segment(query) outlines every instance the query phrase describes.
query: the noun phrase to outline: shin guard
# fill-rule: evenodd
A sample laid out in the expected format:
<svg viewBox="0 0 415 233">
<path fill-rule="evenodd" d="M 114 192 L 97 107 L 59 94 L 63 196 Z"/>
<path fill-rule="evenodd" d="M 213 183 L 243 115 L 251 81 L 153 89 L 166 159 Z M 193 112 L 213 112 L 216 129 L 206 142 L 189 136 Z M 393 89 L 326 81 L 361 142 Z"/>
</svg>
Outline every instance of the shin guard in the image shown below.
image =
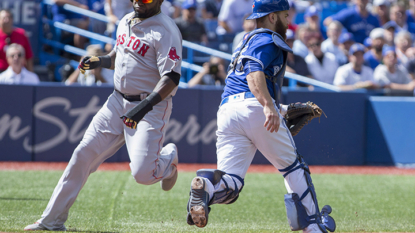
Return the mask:
<svg viewBox="0 0 415 233">
<path fill-rule="evenodd" d="M 297 159 L 294 163 L 285 169 L 279 170 L 281 172 L 285 172 L 283 176 L 285 177 L 295 170 L 299 169 L 303 169 L 306 180 L 308 187 L 306 191 L 300 197 L 295 193 L 285 195 L 285 202 L 287 214 L 288 221 L 292 230 L 294 231 L 298 230 L 302 230 L 312 223 L 316 223 L 323 232 L 327 233 L 327 229 L 332 232 L 335 231 L 336 225 L 334 219 L 329 215 L 331 212 L 331 207 L 327 205 L 323 207 L 322 212 L 320 212 L 318 205 L 317 196 L 313 185 L 308 166 L 301 155 L 298 154 Z M 314 202 L 316 210 L 315 209 L 316 214 L 309 216 L 308 215 L 301 201 L 304 198 L 309 194 L 310 193 Z"/>
</svg>

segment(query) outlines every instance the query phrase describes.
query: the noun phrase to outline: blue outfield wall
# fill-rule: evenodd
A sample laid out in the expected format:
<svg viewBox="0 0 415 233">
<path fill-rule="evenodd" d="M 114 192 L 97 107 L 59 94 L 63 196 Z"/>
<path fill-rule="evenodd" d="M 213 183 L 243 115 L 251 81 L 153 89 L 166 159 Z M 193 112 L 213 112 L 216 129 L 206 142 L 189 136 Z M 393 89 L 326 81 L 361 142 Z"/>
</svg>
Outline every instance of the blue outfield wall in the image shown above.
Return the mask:
<svg viewBox="0 0 415 233">
<path fill-rule="evenodd" d="M 305 156 L 308 164 L 333 165 L 363 165 L 365 161 L 365 117 L 367 93 L 343 92 L 344 93 L 327 92 L 291 91 L 287 94 L 286 103 L 311 101 L 320 106 L 328 117 L 322 116 L 319 120 L 315 119 L 305 126 L 299 134 L 294 137 L 299 153 Z"/>
<path fill-rule="evenodd" d="M 404 122 L 409 119 L 415 119 L 415 98 L 385 97 L 371 97 L 365 92 L 348 92 L 338 93 L 322 91 L 310 91 L 303 89 L 286 91 L 284 88 L 282 98 L 283 103 L 312 101 L 316 103 L 325 111 L 327 118 L 316 119 L 311 122 L 294 138 L 299 152 L 312 165 L 360 165 L 371 164 L 392 165 L 398 163 L 415 163 L 415 157 L 412 152 L 415 148 L 415 122 Z M 37 86 L 18 86 L 0 85 L 0 161 L 69 161 L 73 151 L 80 141 L 93 116 L 105 102 L 114 89 L 108 86 L 94 87 L 71 86 L 69 87 L 54 83 L 45 84 Z M 180 150 L 180 163 L 216 163 L 216 115 L 222 90 L 214 88 L 202 88 L 200 89 L 180 89 L 173 99 L 173 112 L 169 123 L 166 127 L 166 143 L 175 142 Z M 107 161 L 115 162 L 130 161 L 125 146 Z M 258 152 L 252 162 L 258 164 L 268 164 L 267 160 Z"/>
<path fill-rule="evenodd" d="M 367 158 L 366 162 L 369 164 L 396 164 L 400 165 L 409 164 L 415 164 L 415 97 L 369 97 L 367 120 Z"/>
</svg>

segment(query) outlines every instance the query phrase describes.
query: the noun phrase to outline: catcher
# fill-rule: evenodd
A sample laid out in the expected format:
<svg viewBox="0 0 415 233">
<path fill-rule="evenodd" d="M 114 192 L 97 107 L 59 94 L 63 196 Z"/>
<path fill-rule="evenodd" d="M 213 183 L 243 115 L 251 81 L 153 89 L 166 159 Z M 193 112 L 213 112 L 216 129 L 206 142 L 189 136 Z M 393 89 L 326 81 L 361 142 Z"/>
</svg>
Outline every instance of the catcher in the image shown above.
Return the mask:
<svg viewBox="0 0 415 233">
<path fill-rule="evenodd" d="M 237 200 L 243 189 L 245 176 L 255 154 L 258 149 L 277 170 L 283 175 L 287 192 L 284 198 L 288 222 L 292 231 L 301 230 L 305 233 L 335 232 L 336 225 L 334 220 L 330 215 L 331 207 L 327 205 L 320 209 L 318 204 L 317 197 L 307 164 L 302 156 L 298 154 L 292 135 L 296 135 L 303 126 L 313 118 L 321 116 L 322 110 L 310 102 L 305 104 L 299 103 L 284 106 L 287 112 L 280 111 L 279 98 L 280 89 L 285 71 L 287 54 L 292 52 L 291 48 L 285 43 L 285 38 L 288 21 L 289 4 L 287 0 L 254 0 L 253 13 L 248 19 L 256 19 L 257 29 L 245 35 L 243 40 L 237 47 L 233 55 L 219 109 L 217 115 L 217 169 L 202 169 L 197 171 L 197 175 L 192 181 L 190 187 L 190 195 L 187 207 L 187 223 L 199 227 L 205 227 L 208 223 L 208 218 L 213 204 L 231 204 Z M 267 212 L 267 205 L 261 211 Z M 270 182 L 263 185 L 274 186 Z M 268 200 L 268 205 L 272 204 L 273 200 Z"/>
</svg>

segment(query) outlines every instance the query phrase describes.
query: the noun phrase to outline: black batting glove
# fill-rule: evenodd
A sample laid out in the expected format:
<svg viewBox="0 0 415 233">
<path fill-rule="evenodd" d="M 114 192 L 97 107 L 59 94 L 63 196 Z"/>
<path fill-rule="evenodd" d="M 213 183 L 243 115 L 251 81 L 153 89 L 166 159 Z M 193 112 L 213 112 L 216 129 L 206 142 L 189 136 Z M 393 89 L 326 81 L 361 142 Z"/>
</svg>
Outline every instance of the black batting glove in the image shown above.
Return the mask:
<svg viewBox="0 0 415 233">
<path fill-rule="evenodd" d="M 81 61 L 78 67 L 78 68 L 83 75 L 87 69 L 88 70 L 89 70 L 97 68 L 101 66 L 101 61 L 100 57 L 94 56 L 85 56 Z"/>
</svg>

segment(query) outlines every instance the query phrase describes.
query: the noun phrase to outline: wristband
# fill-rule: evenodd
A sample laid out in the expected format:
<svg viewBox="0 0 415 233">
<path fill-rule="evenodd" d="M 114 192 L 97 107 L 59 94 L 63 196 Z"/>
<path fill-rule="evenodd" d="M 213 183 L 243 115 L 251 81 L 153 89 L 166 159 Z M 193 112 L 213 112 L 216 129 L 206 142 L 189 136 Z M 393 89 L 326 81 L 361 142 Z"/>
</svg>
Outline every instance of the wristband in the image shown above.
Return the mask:
<svg viewBox="0 0 415 233">
<path fill-rule="evenodd" d="M 106 56 L 100 56 L 99 58 L 101 62 L 101 67 L 105 68 L 109 68 L 107 69 L 111 68 L 112 64 L 112 61 L 110 56 L 108 55 L 104 55 Z"/>
</svg>

